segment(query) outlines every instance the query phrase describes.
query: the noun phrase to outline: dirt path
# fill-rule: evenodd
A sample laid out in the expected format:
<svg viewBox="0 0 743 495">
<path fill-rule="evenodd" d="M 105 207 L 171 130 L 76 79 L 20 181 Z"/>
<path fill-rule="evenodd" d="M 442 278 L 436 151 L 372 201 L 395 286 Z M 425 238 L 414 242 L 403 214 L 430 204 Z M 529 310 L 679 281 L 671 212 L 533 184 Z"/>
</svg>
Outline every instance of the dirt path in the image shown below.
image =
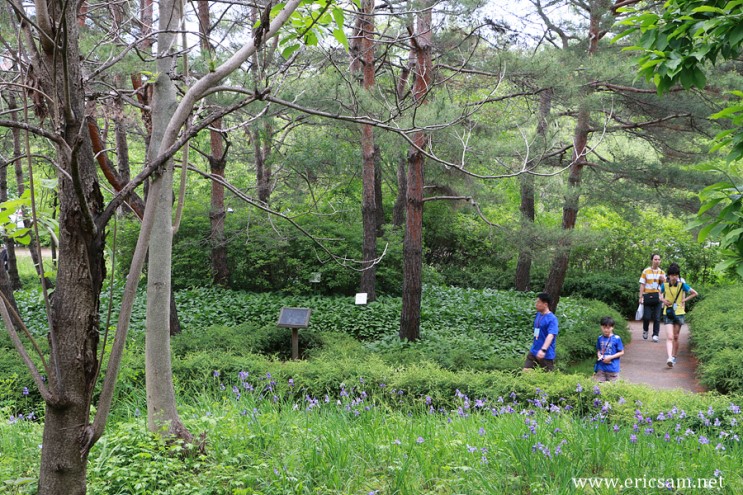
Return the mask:
<svg viewBox="0 0 743 495">
<path fill-rule="evenodd" d="M 657 344 L 650 339 L 642 340 L 642 321 L 630 321 L 629 325 L 632 336 L 632 342 L 625 347 L 625 354 L 621 359 L 621 378 L 631 383 L 642 383 L 658 389 L 670 389 L 679 388 L 694 392 L 704 392 L 705 390 L 699 383 L 695 376 L 697 363 L 695 358 L 690 354 L 688 344 L 689 330 L 687 325 L 683 325 L 680 336 L 679 351 L 676 365 L 672 368 L 667 367 L 666 338 L 664 325 L 661 325 L 660 340 Z M 649 332 L 652 336 L 652 322 Z"/>
</svg>

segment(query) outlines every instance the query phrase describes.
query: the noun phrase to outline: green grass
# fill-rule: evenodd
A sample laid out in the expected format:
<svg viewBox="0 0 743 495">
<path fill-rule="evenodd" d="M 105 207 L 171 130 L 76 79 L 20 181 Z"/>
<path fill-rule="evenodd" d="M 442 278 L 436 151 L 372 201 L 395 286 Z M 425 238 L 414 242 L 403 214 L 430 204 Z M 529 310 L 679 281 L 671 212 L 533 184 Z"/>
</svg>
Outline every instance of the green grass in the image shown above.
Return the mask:
<svg viewBox="0 0 743 495">
<path fill-rule="evenodd" d="M 594 389 L 581 360 L 571 369 L 579 373 L 518 373 L 520 362 L 506 372 L 472 366 L 470 360 L 450 360 L 454 353 L 465 357 L 473 342 L 486 348 L 492 341 L 488 326 L 516 341 L 521 335 L 509 332 L 529 322 L 534 296 L 454 289 L 428 290 L 426 340 L 419 345 L 373 345 L 342 332 L 343 316 L 360 310 L 341 298 L 297 299 L 216 291 L 190 291 L 181 307 L 189 327 L 173 340 L 174 371 L 181 418 L 197 438 L 205 438 L 206 454 L 198 454 L 186 446 L 168 443 L 147 433 L 143 375 L 143 333 L 134 330 L 118 381 L 115 406 L 105 434 L 91 453 L 88 476 L 90 494 L 262 494 L 361 494 L 522 494 L 619 493 L 619 488 L 577 487 L 578 478 L 605 483 L 639 479 L 620 493 L 705 493 L 700 489 L 655 489 L 658 479 L 722 480 L 722 488 L 713 493 L 741 493 L 743 485 L 738 464 L 741 456 L 740 396 L 659 391 L 621 382 Z M 26 372 L 4 342 L 0 370 L 0 492 L 32 494 L 38 477 L 42 423 L 27 414 L 42 415 L 41 401 Z M 274 306 L 310 302 L 325 329 L 303 331 L 308 343 L 307 358 L 297 362 L 280 360 L 276 351 L 286 339 L 275 326 Z M 576 300 L 562 306 L 559 346 L 579 356 L 583 350 L 592 355 L 597 329 L 595 320 L 607 306 Z M 390 299 L 367 309 L 352 325 L 361 332 L 369 321 L 382 323 L 365 337 L 386 331 L 398 301 Z M 27 313 L 39 312 L 39 297 L 31 295 L 20 304 Z M 258 320 L 230 327 L 232 317 L 271 318 L 270 326 Z M 458 338 L 473 322 L 481 324 L 482 341 L 470 333 Z M 200 324 L 222 320 L 222 326 Z"/>
<path fill-rule="evenodd" d="M 180 408 L 182 417 L 193 433 L 206 435 L 206 454 L 183 455 L 184 445 L 166 443 L 146 432 L 145 418 L 132 403 L 124 406 L 94 449 L 89 464 L 89 493 L 94 494 L 378 494 L 525 494 L 618 493 L 612 489 L 578 489 L 576 479 L 637 480 L 645 486 L 630 486 L 621 493 L 693 493 L 685 490 L 649 489 L 658 480 L 713 480 L 723 488 L 713 493 L 740 493 L 743 487 L 738 464 L 741 457 L 739 411 L 734 407 L 684 409 L 699 405 L 691 396 L 678 396 L 678 404 L 660 414 L 650 413 L 640 404 L 627 402 L 611 394 L 597 395 L 589 386 L 581 393 L 590 413 L 582 416 L 562 402 L 546 400 L 544 395 L 481 398 L 455 397 L 456 408 L 440 410 L 427 405 L 425 397 L 412 409 L 395 409 L 387 401 L 370 399 L 362 385 L 335 399 L 304 397 L 300 391 L 277 398 L 264 389 L 236 394 L 230 387 L 220 388 L 216 380 L 212 386 Z M 10 481 L 36 478 L 38 470 L 41 424 L 21 420 L 0 425 L 0 478 Z M 33 493 L 33 483 L 18 486 L 18 493 Z M 600 390 L 611 390 L 612 383 Z"/>
</svg>

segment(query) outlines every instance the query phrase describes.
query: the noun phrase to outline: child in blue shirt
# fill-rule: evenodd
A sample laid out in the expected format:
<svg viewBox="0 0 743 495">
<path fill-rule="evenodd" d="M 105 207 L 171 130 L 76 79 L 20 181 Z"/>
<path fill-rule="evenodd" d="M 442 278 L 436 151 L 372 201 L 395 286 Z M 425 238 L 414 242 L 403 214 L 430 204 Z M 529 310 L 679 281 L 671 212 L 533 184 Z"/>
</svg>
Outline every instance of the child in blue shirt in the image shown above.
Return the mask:
<svg viewBox="0 0 743 495">
<path fill-rule="evenodd" d="M 624 353 L 624 347 L 621 338 L 613 333 L 615 322 L 611 317 L 606 316 L 601 319 L 600 323 L 602 335 L 598 337 L 596 345 L 597 357 L 597 361 L 594 367 L 594 379 L 599 382 L 615 381 L 619 378 L 620 366 L 620 358 Z"/>
</svg>

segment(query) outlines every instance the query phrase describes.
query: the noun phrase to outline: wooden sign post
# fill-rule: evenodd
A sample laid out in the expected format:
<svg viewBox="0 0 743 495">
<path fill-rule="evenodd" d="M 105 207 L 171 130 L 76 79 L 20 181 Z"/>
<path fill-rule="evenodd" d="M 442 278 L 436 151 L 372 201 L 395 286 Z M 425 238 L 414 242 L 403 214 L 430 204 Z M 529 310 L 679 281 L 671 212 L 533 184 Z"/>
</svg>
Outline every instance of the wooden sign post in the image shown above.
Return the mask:
<svg viewBox="0 0 743 495">
<path fill-rule="evenodd" d="M 292 360 L 298 360 L 299 356 L 298 333 L 298 328 L 307 328 L 309 325 L 309 321 L 311 313 L 311 309 L 307 308 L 291 308 L 285 307 L 281 309 L 277 326 L 292 329 Z"/>
</svg>

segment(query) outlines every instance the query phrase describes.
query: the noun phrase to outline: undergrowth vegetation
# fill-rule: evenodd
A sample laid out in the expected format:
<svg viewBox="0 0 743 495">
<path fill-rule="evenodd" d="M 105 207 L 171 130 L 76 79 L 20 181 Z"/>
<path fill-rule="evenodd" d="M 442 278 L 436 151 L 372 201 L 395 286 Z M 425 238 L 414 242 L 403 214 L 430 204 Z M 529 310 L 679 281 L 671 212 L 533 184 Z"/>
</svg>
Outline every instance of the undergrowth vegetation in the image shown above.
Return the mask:
<svg viewBox="0 0 743 495">
<path fill-rule="evenodd" d="M 694 330 L 691 334 L 691 346 L 699 361 L 698 371 L 701 383 L 710 389 L 715 389 L 723 393 L 735 392 L 739 393 L 743 392 L 743 368 L 739 365 L 741 353 L 743 353 L 743 335 L 740 331 L 740 324 L 738 318 L 743 310 L 743 286 L 735 285 L 714 290 L 695 306 L 694 311 L 688 314 L 687 320 Z"/>
<path fill-rule="evenodd" d="M 397 336 L 400 300 L 389 296 L 367 306 L 356 306 L 350 298 L 282 296 L 199 288 L 176 293 L 184 332 L 172 338 L 173 366 L 181 416 L 202 447 L 167 442 L 147 432 L 143 350 L 143 306 L 138 306 L 117 386 L 115 405 L 106 434 L 92 451 L 88 477 L 90 494 L 369 494 L 616 493 L 611 488 L 585 491 L 575 485 L 582 479 L 642 479 L 646 486 L 625 487 L 621 493 L 684 492 L 690 482 L 707 483 L 718 493 L 741 493 L 743 483 L 737 471 L 741 454 L 740 395 L 696 394 L 655 390 L 622 382 L 595 386 L 586 374 L 519 372 L 530 339 L 535 295 L 503 291 L 425 287 L 421 342 L 400 342 Z M 4 335 L 0 339 L 0 474 L 9 493 L 35 493 L 44 408 L 25 370 Z M 627 328 L 617 313 L 600 302 L 566 297 L 559 307 L 558 362 L 564 371 L 566 363 L 592 357 L 600 316 L 609 315 L 619 322 L 617 332 L 628 342 Z M 708 297 L 696 307 L 693 319 L 695 346 L 730 340 L 731 327 L 719 326 L 721 321 L 735 321 L 719 307 L 725 302 L 734 308 L 743 295 L 735 286 Z M 282 306 L 311 307 L 311 327 L 299 332 L 303 360 L 289 361 L 291 331 L 275 326 Z M 28 292 L 18 298 L 25 312 L 42 303 Z M 42 321 L 36 323 L 39 345 L 44 345 Z M 703 367 L 714 361 L 699 354 Z M 730 377 L 726 391 L 737 392 Z"/>
</svg>

